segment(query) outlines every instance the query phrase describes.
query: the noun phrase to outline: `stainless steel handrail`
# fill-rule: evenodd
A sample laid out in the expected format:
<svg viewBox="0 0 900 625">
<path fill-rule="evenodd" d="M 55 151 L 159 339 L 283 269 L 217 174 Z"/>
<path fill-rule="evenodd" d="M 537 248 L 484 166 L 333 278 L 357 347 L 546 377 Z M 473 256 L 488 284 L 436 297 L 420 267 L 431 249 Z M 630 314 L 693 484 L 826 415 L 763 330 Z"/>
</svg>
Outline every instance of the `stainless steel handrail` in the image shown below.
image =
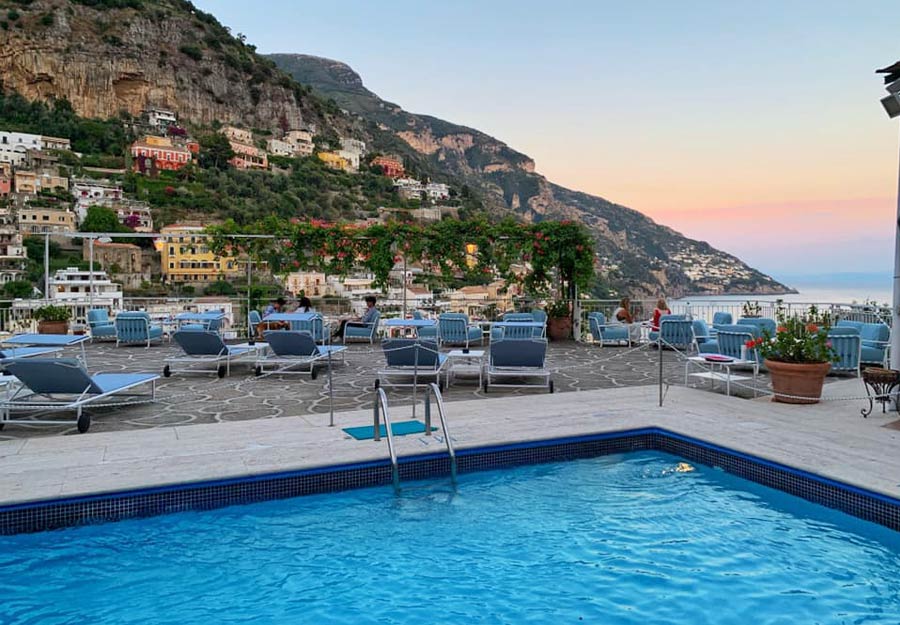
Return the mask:
<svg viewBox="0 0 900 625">
<path fill-rule="evenodd" d="M 374 441 L 380 441 L 380 414 L 383 414 L 391 463 L 392 473 L 392 482 L 395 490 L 399 492 L 399 475 L 398 462 L 393 440 L 392 427 L 388 410 L 387 396 L 381 387 L 375 389 L 376 393 L 374 408 L 374 428 L 373 437 Z"/>
<path fill-rule="evenodd" d="M 431 436 L 431 408 L 430 399 L 432 395 L 435 397 L 440 421 L 445 442 L 450 459 L 451 471 L 451 480 L 455 486 L 457 475 L 457 461 L 455 451 L 452 444 L 446 420 L 444 406 L 440 389 L 437 383 L 431 383 L 426 387 L 425 404 L 425 436 Z"/>
</svg>

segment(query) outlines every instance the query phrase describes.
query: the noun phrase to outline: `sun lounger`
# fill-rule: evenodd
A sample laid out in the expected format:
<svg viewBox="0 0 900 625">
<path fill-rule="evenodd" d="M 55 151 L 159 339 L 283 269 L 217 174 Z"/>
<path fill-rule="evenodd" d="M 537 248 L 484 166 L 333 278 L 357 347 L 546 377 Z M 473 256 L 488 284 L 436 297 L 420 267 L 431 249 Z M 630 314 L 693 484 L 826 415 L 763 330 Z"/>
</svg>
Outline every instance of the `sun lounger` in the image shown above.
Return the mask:
<svg viewBox="0 0 900 625">
<path fill-rule="evenodd" d="M 386 367 L 378 371 L 375 386 L 404 386 L 425 385 L 436 381 L 442 390 L 443 385 L 440 374 L 447 359 L 446 355 L 439 353 L 437 342 L 433 340 L 411 339 L 386 339 L 382 342 L 382 346 L 386 362 Z M 404 383 L 393 382 L 392 378 L 399 377 L 410 380 Z"/>
<path fill-rule="evenodd" d="M 345 346 L 318 346 L 310 332 L 300 331 L 266 331 L 264 335 L 265 340 L 272 353 L 257 358 L 255 372 L 257 376 L 285 373 L 309 373 L 312 379 L 316 378 L 315 362 L 323 360 L 327 360 L 339 353 L 342 360 Z M 296 368 L 308 366 L 309 370 L 296 370 Z M 266 366 L 275 366 L 275 369 L 267 371 Z"/>
<path fill-rule="evenodd" d="M 205 367 L 212 366 L 220 379 L 230 374 L 231 362 L 255 352 L 254 348 L 227 346 L 216 331 L 198 331 L 190 330 L 174 332 L 173 339 L 182 349 L 185 355 L 169 357 L 165 361 L 163 376 L 168 377 L 173 373 L 187 373 L 203 371 Z M 183 367 L 176 370 L 176 366 Z"/>
<path fill-rule="evenodd" d="M 18 348 L 0 348 L 0 366 L 8 362 L 20 359 L 42 356 L 58 353 L 63 349 L 59 347 L 22 347 Z"/>
<path fill-rule="evenodd" d="M 38 411 L 42 413 L 57 411 L 75 411 L 78 432 L 86 432 L 90 426 L 90 416 L 83 411 L 85 407 L 106 403 L 121 405 L 155 400 L 155 382 L 160 375 L 148 373 L 100 373 L 90 376 L 79 360 L 58 358 L 48 359 L 33 358 L 13 361 L 6 365 L 8 372 L 17 378 L 22 386 L 0 402 L 0 425 L 17 422 L 51 424 L 71 424 L 71 421 L 36 419 L 13 419 L 10 414 L 14 411 Z M 141 394 L 125 393 L 134 388 L 146 384 L 151 384 L 151 392 Z"/>
<path fill-rule="evenodd" d="M 486 394 L 490 386 L 511 387 L 546 387 L 551 394 L 555 391 L 550 371 L 545 367 L 547 344 L 546 339 L 532 339 L 530 340 L 501 340 L 492 342 L 490 346 L 489 361 L 482 388 Z M 536 384 L 530 380 L 537 380 Z"/>
</svg>

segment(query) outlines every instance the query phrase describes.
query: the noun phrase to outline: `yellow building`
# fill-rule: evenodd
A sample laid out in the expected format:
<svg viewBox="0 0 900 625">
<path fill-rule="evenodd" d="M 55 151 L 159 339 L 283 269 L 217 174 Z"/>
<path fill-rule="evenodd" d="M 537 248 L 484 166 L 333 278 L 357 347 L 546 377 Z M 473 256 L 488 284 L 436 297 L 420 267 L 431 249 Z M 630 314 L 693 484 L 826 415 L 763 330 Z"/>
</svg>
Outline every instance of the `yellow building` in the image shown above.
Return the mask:
<svg viewBox="0 0 900 625">
<path fill-rule="evenodd" d="M 333 169 L 348 171 L 351 169 L 351 164 L 349 160 L 333 152 L 319 152 L 317 155 L 319 159 L 323 161 L 325 165 Z"/>
<path fill-rule="evenodd" d="M 223 277 L 227 278 L 240 276 L 242 272 L 235 257 L 221 257 L 214 254 L 207 245 L 207 238 L 201 235 L 205 229 L 203 225 L 175 224 L 161 229 L 160 233 L 167 236 L 158 240 L 157 247 L 161 254 L 161 268 L 163 280 L 167 282 L 202 283 L 215 281 Z"/>
</svg>

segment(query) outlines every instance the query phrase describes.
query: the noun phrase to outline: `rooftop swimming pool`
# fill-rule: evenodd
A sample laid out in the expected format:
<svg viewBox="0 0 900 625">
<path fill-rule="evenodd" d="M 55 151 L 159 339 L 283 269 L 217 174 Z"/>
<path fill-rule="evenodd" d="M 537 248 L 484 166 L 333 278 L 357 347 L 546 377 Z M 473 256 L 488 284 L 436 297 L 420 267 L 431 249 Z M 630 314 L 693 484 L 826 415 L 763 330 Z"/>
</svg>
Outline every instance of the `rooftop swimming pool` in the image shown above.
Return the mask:
<svg viewBox="0 0 900 625">
<path fill-rule="evenodd" d="M 0 623 L 160 623 L 578 623 L 633 624 L 900 623 L 900 533 L 661 452 L 636 453 L 462 475 L 457 492 L 441 481 L 406 484 L 399 498 L 388 488 L 375 488 L 0 538 Z"/>
</svg>

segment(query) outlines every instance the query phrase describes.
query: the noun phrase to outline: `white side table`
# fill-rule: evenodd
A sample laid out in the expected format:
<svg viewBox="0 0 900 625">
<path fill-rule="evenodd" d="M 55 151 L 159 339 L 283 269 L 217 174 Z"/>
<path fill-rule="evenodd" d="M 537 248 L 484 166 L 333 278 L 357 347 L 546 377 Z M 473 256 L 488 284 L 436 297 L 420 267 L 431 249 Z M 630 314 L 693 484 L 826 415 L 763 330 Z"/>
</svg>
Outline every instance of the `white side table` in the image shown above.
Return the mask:
<svg viewBox="0 0 900 625">
<path fill-rule="evenodd" d="M 485 350 L 471 350 L 465 351 L 461 349 L 451 350 L 447 355 L 448 363 L 446 377 L 446 385 L 449 389 L 457 373 L 477 374 L 479 388 L 482 385 L 483 377 Z"/>
</svg>

